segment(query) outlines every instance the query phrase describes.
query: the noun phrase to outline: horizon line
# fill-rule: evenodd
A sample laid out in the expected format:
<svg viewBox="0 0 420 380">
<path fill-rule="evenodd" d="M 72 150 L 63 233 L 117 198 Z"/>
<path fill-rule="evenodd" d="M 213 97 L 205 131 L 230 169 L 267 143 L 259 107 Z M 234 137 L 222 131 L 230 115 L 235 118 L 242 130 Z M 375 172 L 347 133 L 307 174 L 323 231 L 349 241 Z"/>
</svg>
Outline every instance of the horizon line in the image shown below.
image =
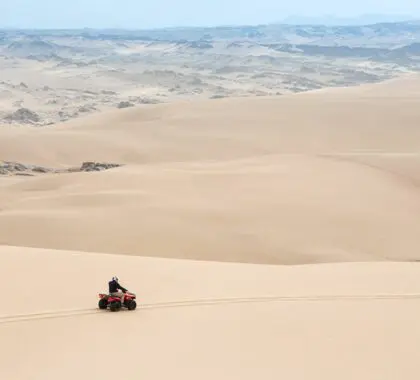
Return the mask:
<svg viewBox="0 0 420 380">
<path fill-rule="evenodd" d="M 420 23 L 420 16 L 414 18 L 410 18 L 392 21 L 381 21 L 370 23 L 350 24 L 342 23 L 333 23 L 329 24 L 323 23 L 294 23 L 282 21 L 250 24 L 249 23 L 205 25 L 191 25 L 165 26 L 145 28 L 136 28 L 119 26 L 92 27 L 87 26 L 81 27 L 22 27 L 0 26 L 0 31 L 79 31 L 83 30 L 100 31 L 104 30 L 125 31 L 156 31 L 180 29 L 207 29 L 230 28 L 265 27 L 270 26 L 289 26 L 302 27 L 317 26 L 334 28 L 332 27 L 366 27 L 378 25 L 396 24 L 405 23 Z M 295 17 L 307 17 L 305 16 L 289 16 L 286 18 Z"/>
</svg>

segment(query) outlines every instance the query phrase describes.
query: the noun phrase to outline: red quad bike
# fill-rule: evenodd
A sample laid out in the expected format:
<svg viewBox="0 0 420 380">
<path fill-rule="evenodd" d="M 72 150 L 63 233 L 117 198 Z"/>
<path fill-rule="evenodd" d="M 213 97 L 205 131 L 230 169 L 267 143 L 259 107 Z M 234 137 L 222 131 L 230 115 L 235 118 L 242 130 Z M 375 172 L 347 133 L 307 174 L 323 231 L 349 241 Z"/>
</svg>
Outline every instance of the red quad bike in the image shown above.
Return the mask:
<svg viewBox="0 0 420 380">
<path fill-rule="evenodd" d="M 114 297 L 107 294 L 99 294 L 99 298 L 100 298 L 98 303 L 99 309 L 105 310 L 109 307 L 110 311 L 114 312 L 119 310 L 124 307 L 131 311 L 136 309 L 137 305 L 135 299 L 136 299 L 136 295 L 130 292 L 126 292 L 123 299 L 123 303 L 121 303 L 121 299 L 118 297 Z"/>
</svg>

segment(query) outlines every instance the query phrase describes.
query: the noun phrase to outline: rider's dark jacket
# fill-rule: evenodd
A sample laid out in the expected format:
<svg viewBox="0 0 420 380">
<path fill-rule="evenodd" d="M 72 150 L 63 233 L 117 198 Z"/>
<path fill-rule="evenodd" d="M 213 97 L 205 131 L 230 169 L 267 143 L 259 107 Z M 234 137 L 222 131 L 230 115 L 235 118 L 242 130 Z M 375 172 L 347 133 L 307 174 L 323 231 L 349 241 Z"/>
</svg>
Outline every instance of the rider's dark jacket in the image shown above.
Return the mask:
<svg viewBox="0 0 420 380">
<path fill-rule="evenodd" d="M 112 281 L 109 281 L 109 293 L 114 293 L 118 291 L 119 288 L 123 293 L 127 292 L 127 289 L 126 289 L 120 285 L 117 281 L 114 280 L 110 280 Z"/>
</svg>

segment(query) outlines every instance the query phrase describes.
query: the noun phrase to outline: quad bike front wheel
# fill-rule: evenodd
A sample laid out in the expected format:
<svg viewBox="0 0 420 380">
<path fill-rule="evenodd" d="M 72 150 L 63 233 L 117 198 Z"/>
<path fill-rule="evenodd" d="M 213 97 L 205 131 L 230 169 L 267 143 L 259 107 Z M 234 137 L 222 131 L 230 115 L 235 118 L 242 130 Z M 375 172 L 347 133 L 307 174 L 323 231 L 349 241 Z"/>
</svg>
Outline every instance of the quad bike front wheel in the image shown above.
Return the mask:
<svg viewBox="0 0 420 380">
<path fill-rule="evenodd" d="M 103 310 L 107 308 L 108 303 L 106 299 L 103 298 L 99 300 L 98 305 L 99 309 L 102 309 Z"/>
<path fill-rule="evenodd" d="M 135 300 L 130 300 L 132 301 L 128 302 L 127 309 L 131 311 L 131 310 L 135 310 L 137 305 Z"/>
</svg>

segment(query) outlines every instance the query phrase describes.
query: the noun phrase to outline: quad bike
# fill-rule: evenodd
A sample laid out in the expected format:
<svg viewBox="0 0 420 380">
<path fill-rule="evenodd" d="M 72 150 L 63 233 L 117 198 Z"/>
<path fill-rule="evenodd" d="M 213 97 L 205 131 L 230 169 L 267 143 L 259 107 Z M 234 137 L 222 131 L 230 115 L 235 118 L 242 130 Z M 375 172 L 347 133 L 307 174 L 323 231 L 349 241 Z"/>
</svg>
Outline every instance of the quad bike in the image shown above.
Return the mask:
<svg viewBox="0 0 420 380">
<path fill-rule="evenodd" d="M 136 295 L 129 292 L 125 292 L 123 299 L 123 303 L 121 303 L 121 299 L 119 297 L 115 297 L 108 294 L 99 294 L 99 300 L 98 304 L 99 308 L 103 310 L 109 307 L 110 311 L 114 312 L 119 310 L 124 307 L 131 311 L 136 309 L 137 305 L 136 300 Z"/>
</svg>

